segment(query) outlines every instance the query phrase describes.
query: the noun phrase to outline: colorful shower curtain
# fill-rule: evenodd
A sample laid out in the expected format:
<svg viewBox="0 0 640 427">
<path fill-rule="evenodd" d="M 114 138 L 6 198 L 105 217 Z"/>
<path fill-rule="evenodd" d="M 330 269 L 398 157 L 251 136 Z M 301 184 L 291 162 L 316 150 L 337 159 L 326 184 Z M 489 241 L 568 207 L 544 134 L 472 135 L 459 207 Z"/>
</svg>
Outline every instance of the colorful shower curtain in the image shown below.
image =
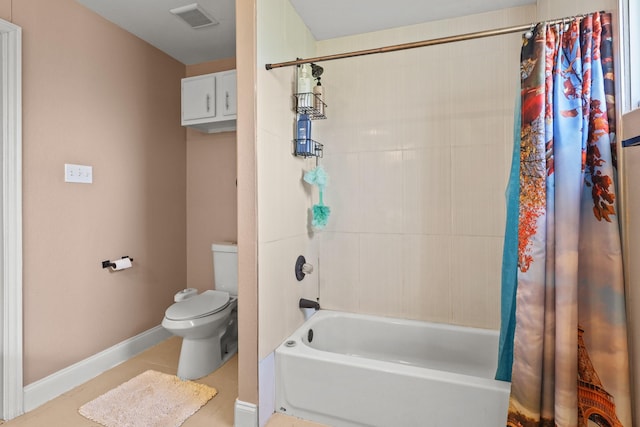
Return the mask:
<svg viewBox="0 0 640 427">
<path fill-rule="evenodd" d="M 524 37 L 521 55 L 521 113 L 519 161 L 519 193 L 512 208 L 517 210 L 517 219 L 506 233 L 505 244 L 518 246 L 505 249 L 503 295 L 515 295 L 515 305 L 507 299 L 503 312 L 501 366 L 510 365 L 509 358 L 513 357 L 512 369 L 499 369 L 497 377 L 512 380 L 507 426 L 611 426 L 631 426 L 631 412 L 622 257 L 617 204 L 614 87 L 611 14 L 595 13 L 559 24 L 538 24 L 531 38 Z M 509 350 L 509 330 L 514 323 L 513 354 Z M 517 254 L 517 262 L 509 263 L 508 253 Z"/>
</svg>

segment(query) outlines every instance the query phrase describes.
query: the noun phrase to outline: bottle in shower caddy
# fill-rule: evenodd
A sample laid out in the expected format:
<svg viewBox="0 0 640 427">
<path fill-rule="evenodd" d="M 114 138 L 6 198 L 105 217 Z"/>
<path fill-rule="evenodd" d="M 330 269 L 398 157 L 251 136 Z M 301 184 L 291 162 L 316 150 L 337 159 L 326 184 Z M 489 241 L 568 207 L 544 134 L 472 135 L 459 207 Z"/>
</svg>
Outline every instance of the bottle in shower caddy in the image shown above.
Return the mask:
<svg viewBox="0 0 640 427">
<path fill-rule="evenodd" d="M 316 86 L 314 86 L 313 91 L 314 96 L 313 99 L 313 107 L 316 112 L 320 115 L 324 115 L 324 105 L 323 92 L 323 88 L 321 84 L 320 77 L 318 77 Z"/>
<path fill-rule="evenodd" d="M 313 106 L 312 99 L 312 81 L 310 69 L 310 64 L 304 64 L 299 67 L 298 73 L 297 92 L 298 96 L 298 106 L 304 108 L 309 108 Z"/>
<path fill-rule="evenodd" d="M 311 120 L 307 114 L 299 114 L 297 118 L 296 125 L 296 154 L 309 154 L 312 152 L 311 129 Z"/>
</svg>

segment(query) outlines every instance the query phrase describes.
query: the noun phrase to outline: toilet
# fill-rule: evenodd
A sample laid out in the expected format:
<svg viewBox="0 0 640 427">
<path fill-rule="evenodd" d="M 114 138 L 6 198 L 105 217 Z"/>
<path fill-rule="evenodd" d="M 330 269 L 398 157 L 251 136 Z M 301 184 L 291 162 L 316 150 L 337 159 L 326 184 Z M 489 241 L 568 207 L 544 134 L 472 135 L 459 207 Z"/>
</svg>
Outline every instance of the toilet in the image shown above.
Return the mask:
<svg viewBox="0 0 640 427">
<path fill-rule="evenodd" d="M 162 326 L 174 335 L 183 337 L 177 374 L 182 379 L 195 379 L 200 378 L 214 371 L 234 355 L 237 351 L 238 344 L 237 323 L 237 294 L 238 284 L 237 271 L 238 267 L 237 254 L 237 245 L 233 243 L 213 243 L 212 247 L 215 290 L 207 290 L 198 295 L 196 289 L 188 288 L 177 293 L 174 297 L 175 303 L 166 310 Z"/>
</svg>

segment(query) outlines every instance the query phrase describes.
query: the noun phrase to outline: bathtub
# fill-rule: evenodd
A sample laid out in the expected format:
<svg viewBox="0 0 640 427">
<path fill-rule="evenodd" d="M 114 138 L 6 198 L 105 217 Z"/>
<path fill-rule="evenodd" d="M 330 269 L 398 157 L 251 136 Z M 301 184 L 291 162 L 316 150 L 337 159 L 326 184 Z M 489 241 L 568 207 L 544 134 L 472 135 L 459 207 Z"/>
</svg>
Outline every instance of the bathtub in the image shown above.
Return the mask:
<svg viewBox="0 0 640 427">
<path fill-rule="evenodd" d="M 276 375 L 276 411 L 335 427 L 369 426 L 390 427 L 503 427 L 506 423 L 510 383 L 493 380 L 497 363 L 498 331 L 321 310 L 307 321 L 275 350 Z"/>
</svg>

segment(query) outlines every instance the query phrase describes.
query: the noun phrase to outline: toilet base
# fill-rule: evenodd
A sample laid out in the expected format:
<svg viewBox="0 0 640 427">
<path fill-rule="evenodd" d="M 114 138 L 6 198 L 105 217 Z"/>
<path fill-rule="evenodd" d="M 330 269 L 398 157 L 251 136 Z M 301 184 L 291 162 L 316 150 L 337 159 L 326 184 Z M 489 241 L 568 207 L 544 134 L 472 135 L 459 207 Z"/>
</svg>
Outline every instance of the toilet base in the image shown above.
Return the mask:
<svg viewBox="0 0 640 427">
<path fill-rule="evenodd" d="M 177 375 L 180 379 L 187 380 L 197 379 L 205 376 L 213 372 L 233 356 L 237 351 L 237 344 L 233 344 L 227 348 L 224 355 L 220 346 L 220 341 L 219 337 L 204 339 L 188 339 L 184 338 L 182 343 L 178 366 Z"/>
<path fill-rule="evenodd" d="M 182 379 L 188 380 L 200 378 L 212 372 L 222 364 L 220 344 L 218 336 L 202 339 L 190 339 L 184 338 L 182 344 L 178 367 L 177 376 Z"/>
</svg>

